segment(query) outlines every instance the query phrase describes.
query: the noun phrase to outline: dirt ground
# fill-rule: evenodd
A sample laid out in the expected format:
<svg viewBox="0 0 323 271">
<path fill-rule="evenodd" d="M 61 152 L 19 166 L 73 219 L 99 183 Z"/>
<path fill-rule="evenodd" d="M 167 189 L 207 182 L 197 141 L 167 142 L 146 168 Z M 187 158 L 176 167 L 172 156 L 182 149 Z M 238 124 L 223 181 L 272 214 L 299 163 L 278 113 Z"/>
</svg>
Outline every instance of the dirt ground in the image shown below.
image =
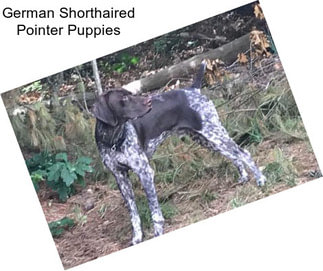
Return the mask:
<svg viewBox="0 0 323 271">
<path fill-rule="evenodd" d="M 130 246 L 131 236 L 131 228 L 129 216 L 119 191 L 110 189 L 107 185 L 99 183 L 89 186 L 76 195 L 69 198 L 65 204 L 44 196 L 41 200 L 41 204 L 48 222 L 55 221 L 67 216 L 75 219 L 79 222 L 73 227 L 54 240 L 63 264 L 66 269 L 114 252 Z M 236 185 L 232 179 L 224 181 L 215 176 L 207 180 L 202 179 L 191 182 L 187 185 L 174 190 L 171 196 L 171 200 L 176 207 L 177 213 L 170 219 L 166 220 L 165 227 L 166 233 L 204 219 L 276 193 L 291 187 L 283 182 L 270 185 L 270 189 L 264 189 L 258 188 L 253 180 L 243 185 Z M 317 162 L 308 142 L 304 141 L 296 141 L 291 143 L 279 145 L 285 155 L 290 158 L 297 169 L 296 186 L 316 178 L 309 173 L 319 170 Z M 258 156 L 254 159 L 260 164 L 267 164 L 273 159 L 268 151 L 278 146 L 276 142 L 266 140 L 258 146 Z M 205 201 L 202 196 L 205 191 L 217 194 L 213 200 Z M 153 238 L 152 229 L 145 229 L 145 240 Z M 236 195 L 240 195 L 244 194 L 244 201 L 237 205 Z M 157 190 L 163 190 L 162 184 L 157 184 Z"/>
</svg>

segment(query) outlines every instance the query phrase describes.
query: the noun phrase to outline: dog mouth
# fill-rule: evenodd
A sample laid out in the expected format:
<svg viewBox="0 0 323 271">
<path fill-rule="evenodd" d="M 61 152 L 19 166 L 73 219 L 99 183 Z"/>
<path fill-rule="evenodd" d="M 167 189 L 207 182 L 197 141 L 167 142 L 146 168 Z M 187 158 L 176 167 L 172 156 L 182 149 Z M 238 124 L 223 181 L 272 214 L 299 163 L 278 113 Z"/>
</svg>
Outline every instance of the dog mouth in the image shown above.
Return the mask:
<svg viewBox="0 0 323 271">
<path fill-rule="evenodd" d="M 152 99 L 150 96 L 148 97 L 144 100 L 143 105 L 147 108 L 147 112 L 146 110 L 145 114 L 149 112 L 152 108 Z"/>
<path fill-rule="evenodd" d="M 142 102 L 143 108 L 141 105 L 141 113 L 136 116 L 132 118 L 132 120 L 136 120 L 142 117 L 146 114 L 151 111 L 152 107 L 152 101 L 151 97 L 146 97 Z"/>
<path fill-rule="evenodd" d="M 147 97 L 144 102 L 144 105 L 149 107 L 151 110 L 152 105 L 152 101 L 151 97 Z"/>
</svg>

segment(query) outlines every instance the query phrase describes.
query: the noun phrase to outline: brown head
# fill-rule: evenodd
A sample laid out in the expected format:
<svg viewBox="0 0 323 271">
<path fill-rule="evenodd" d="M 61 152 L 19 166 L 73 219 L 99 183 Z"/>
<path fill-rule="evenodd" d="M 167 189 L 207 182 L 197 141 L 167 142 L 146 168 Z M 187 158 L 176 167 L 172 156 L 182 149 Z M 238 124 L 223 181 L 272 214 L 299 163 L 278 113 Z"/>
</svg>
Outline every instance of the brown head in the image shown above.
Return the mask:
<svg viewBox="0 0 323 271">
<path fill-rule="evenodd" d="M 151 100 L 149 97 L 139 96 L 132 95 L 132 93 L 124 89 L 118 89 L 116 90 L 112 90 L 100 95 L 98 99 L 95 103 L 93 108 L 93 112 L 96 118 L 107 124 L 111 126 L 116 126 L 125 122 L 130 119 L 134 119 L 142 116 L 149 112 L 151 108 Z"/>
</svg>

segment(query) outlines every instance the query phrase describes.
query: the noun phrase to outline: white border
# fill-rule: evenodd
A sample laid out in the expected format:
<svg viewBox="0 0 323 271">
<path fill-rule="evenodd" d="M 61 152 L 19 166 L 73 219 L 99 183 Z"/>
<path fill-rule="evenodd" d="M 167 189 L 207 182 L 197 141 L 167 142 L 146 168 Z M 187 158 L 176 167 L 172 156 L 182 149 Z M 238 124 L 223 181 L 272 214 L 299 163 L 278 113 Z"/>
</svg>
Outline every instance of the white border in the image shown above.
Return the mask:
<svg viewBox="0 0 323 271">
<path fill-rule="evenodd" d="M 323 225 L 321 217 L 323 204 L 322 195 L 322 178 L 289 190 L 158 238 L 74 268 L 76 270 L 159 270 L 163 269 L 194 270 L 213 269 L 226 270 L 322 270 L 321 251 L 323 240 Z M 123 7 L 136 6 L 137 18 L 131 21 L 118 23 L 122 28 L 124 34 L 117 38 L 96 40 L 37 38 L 25 39 L 16 37 L 12 32 L 13 24 L 0 19 L 0 31 L 1 39 L 0 60 L 1 92 L 21 85 L 123 48 L 215 15 L 249 2 L 233 0 L 188 2 L 164 1 L 129 1 L 122 1 Z M 1 133 L 0 146 L 1 184 L 1 211 L 0 236 L 2 252 L 0 266 L 2 270 L 63 270 L 59 257 L 28 175 L 25 165 L 3 105 L 1 101 L 0 105 Z M 321 66 L 323 62 L 319 38 L 322 24 L 319 1 L 298 2 L 294 1 L 276 1 L 262 0 L 261 4 L 281 58 L 315 152 L 322 168 L 323 155 L 322 150 L 322 107 Z M 1 11 L 4 6 L 47 8 L 65 5 L 72 5 L 76 7 L 101 6 L 119 6 L 121 1 L 111 1 L 96 0 L 91 2 L 83 0 L 48 1 L 34 0 L 24 1 L 2 0 L 0 4 Z"/>
</svg>

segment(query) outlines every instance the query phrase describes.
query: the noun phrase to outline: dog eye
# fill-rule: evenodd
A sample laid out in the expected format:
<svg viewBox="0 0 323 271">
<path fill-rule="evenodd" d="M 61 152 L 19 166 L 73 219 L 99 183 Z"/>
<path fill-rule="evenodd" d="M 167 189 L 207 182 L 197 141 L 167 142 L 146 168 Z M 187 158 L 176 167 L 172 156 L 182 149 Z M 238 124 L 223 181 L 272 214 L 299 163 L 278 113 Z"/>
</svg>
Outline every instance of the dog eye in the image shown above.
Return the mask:
<svg viewBox="0 0 323 271">
<path fill-rule="evenodd" d="M 123 96 L 122 99 L 124 101 L 128 101 L 129 97 L 128 99 L 128 96 Z"/>
</svg>

